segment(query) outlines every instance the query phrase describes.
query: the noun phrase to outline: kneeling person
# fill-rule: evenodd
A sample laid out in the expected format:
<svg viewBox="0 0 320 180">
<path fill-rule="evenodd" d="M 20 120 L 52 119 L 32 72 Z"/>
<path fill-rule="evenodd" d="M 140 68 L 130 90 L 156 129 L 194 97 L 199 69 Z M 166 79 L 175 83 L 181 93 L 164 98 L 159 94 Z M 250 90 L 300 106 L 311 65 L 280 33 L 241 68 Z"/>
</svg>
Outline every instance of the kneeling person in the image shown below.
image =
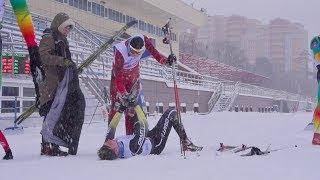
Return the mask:
<svg viewBox="0 0 320 180">
<path fill-rule="evenodd" d="M 194 145 L 188 138 L 186 134 L 185 130 L 182 124 L 178 121 L 175 108 L 169 109 L 163 114 L 155 127 L 147 133 L 147 136 L 143 140 L 143 142 L 139 141 L 139 138 L 134 138 L 140 133 L 133 133 L 136 135 L 131 135 L 121 136 L 117 138 L 107 140 L 98 152 L 98 155 L 101 160 L 112 160 L 120 158 L 128 158 L 137 155 L 145 155 L 154 154 L 158 155 L 162 152 L 165 146 L 172 127 L 174 128 L 182 142 L 183 150 L 188 151 L 201 151 L 203 147 L 199 147 Z M 135 129 L 135 131 L 139 131 L 139 129 Z"/>
</svg>

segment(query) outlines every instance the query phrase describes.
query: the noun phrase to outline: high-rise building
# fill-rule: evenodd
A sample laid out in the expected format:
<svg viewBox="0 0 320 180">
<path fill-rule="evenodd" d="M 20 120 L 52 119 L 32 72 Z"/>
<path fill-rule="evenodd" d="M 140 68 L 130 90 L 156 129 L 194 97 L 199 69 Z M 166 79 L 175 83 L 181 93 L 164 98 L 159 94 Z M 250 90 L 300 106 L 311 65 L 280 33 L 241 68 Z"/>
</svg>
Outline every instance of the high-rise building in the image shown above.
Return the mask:
<svg viewBox="0 0 320 180">
<path fill-rule="evenodd" d="M 306 54 L 304 53 L 308 47 L 308 32 L 304 29 L 303 25 L 296 23 L 292 23 L 287 20 L 278 18 L 270 21 L 269 27 L 270 33 L 270 56 L 271 60 L 275 67 L 278 72 L 306 72 L 307 65 Z"/>
<path fill-rule="evenodd" d="M 241 46 L 243 38 L 242 38 L 243 36 L 246 32 L 248 28 L 248 20 L 246 17 L 235 15 L 233 15 L 227 18 L 226 29 L 226 39 L 228 43 L 233 46 L 239 48 L 241 48 Z"/>
<path fill-rule="evenodd" d="M 306 52 L 308 47 L 308 33 L 300 23 L 293 23 L 287 20 L 278 18 L 270 21 L 270 24 L 263 24 L 259 20 L 253 19 L 249 19 L 245 17 L 237 15 L 233 15 L 229 17 L 221 16 L 209 16 L 205 26 L 201 27 L 197 37 L 197 41 L 201 42 L 207 46 L 220 42 L 225 42 L 237 49 L 243 52 L 249 65 L 256 65 L 256 58 L 268 58 L 277 72 L 306 72 L 307 64 L 307 56 Z"/>
<path fill-rule="evenodd" d="M 257 58 L 262 57 L 270 59 L 270 52 L 269 35 L 269 29 L 268 25 L 259 24 L 258 26 L 257 24 L 257 31 L 256 48 L 256 54 Z"/>
<path fill-rule="evenodd" d="M 241 44 L 240 49 L 243 50 L 245 55 L 247 59 L 248 64 L 253 65 L 255 65 L 257 56 L 258 37 L 260 34 L 258 27 L 261 23 L 260 21 L 253 19 L 247 19 L 246 22 L 246 26 L 242 36 L 241 37 Z"/>
<path fill-rule="evenodd" d="M 207 45 L 208 45 L 213 42 L 218 42 L 225 41 L 226 35 L 226 22 L 227 18 L 225 16 L 221 16 L 215 15 L 217 16 L 209 16 L 207 19 L 207 21 L 203 27 L 199 28 L 199 30 L 197 36 L 197 40 L 202 42 Z"/>
</svg>

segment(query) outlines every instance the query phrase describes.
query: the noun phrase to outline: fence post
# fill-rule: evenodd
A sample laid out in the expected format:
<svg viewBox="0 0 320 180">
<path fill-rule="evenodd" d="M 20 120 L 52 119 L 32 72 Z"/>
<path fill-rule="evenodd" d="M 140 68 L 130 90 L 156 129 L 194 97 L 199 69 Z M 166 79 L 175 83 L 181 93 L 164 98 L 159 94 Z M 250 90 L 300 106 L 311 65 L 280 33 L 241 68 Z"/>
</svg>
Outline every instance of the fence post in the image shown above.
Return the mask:
<svg viewBox="0 0 320 180">
<path fill-rule="evenodd" d="M 17 118 L 17 97 L 15 97 L 14 104 L 14 120 L 18 119 Z"/>
</svg>

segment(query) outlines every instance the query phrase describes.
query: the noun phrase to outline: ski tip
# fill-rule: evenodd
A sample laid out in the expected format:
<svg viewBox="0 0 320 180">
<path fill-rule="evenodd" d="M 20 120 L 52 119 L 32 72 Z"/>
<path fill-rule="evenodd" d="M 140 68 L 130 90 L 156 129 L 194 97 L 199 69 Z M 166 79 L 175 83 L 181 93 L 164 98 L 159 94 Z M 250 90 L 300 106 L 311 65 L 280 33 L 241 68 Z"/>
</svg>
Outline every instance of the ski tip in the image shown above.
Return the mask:
<svg viewBox="0 0 320 180">
<path fill-rule="evenodd" d="M 18 118 L 13 122 L 18 125 L 19 125 L 27 118 Z"/>
<path fill-rule="evenodd" d="M 20 122 L 20 121 L 22 117 L 20 116 L 14 120 L 15 125 L 16 123 Z"/>
<path fill-rule="evenodd" d="M 130 27 L 138 23 L 138 21 L 136 20 L 135 20 L 128 22 L 127 25 L 128 26 Z"/>
</svg>

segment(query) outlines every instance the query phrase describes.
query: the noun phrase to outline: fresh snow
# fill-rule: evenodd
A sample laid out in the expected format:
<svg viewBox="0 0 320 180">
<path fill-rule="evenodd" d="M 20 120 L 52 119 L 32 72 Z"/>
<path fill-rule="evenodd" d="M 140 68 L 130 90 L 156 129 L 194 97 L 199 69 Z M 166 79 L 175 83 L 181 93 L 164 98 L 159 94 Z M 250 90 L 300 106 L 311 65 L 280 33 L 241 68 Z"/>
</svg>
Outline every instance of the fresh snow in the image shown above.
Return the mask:
<svg viewBox="0 0 320 180">
<path fill-rule="evenodd" d="M 313 131 L 304 131 L 305 126 L 312 120 L 312 113 L 281 114 L 277 113 L 246 113 L 225 112 L 205 115 L 188 114 L 181 116 L 188 135 L 196 145 L 203 145 L 204 149 L 199 155 L 188 152 L 185 160 L 180 154 L 179 141 L 173 129 L 166 147 L 161 155 L 137 156 L 130 159 L 123 159 L 112 161 L 99 161 L 96 153 L 103 142 L 107 124 L 103 122 L 83 126 L 82 136 L 80 141 L 79 152 L 77 156 L 59 157 L 46 157 L 40 156 L 40 124 L 36 127 L 25 128 L 24 135 L 7 135 L 10 144 L 14 154 L 14 160 L 10 161 L 0 160 L 0 180 L 60 180 L 64 179 L 89 180 L 172 180 L 198 180 L 314 180 L 318 180 L 320 176 L 318 166 L 319 162 L 320 146 L 311 146 Z M 242 157 L 237 154 L 227 153 L 215 153 L 220 141 L 228 145 L 254 145 L 264 150 L 271 144 L 271 149 L 282 149 L 265 156 Z M 154 125 L 160 117 L 160 116 L 149 117 L 150 127 Z M 117 135 L 124 133 L 124 124 L 122 120 L 118 127 Z M 0 150 L 0 157 L 4 152 Z"/>
</svg>

